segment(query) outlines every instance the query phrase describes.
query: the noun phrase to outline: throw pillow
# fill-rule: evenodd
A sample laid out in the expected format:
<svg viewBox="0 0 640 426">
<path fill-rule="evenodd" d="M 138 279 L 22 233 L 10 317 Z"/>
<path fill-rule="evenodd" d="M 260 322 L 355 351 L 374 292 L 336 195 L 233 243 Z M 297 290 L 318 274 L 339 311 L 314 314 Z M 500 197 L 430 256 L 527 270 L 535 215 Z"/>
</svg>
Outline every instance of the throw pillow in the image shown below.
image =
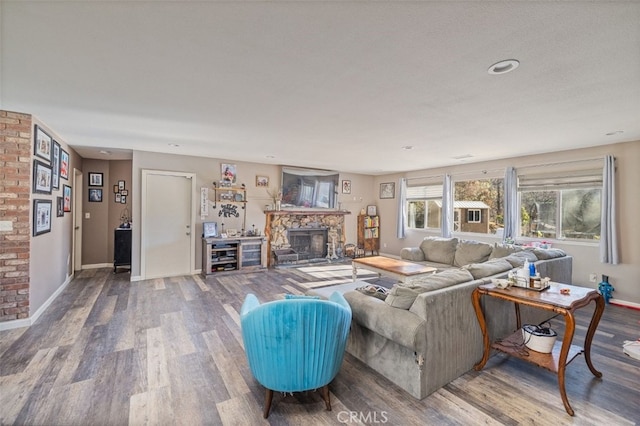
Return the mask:
<svg viewBox="0 0 640 426">
<path fill-rule="evenodd" d="M 385 300 L 385 303 L 395 308 L 408 310 L 412 305 L 418 295 L 423 292 L 428 291 L 420 286 L 412 287 L 400 286 L 396 284 L 392 288 L 389 292 Z"/>
<path fill-rule="evenodd" d="M 381 300 L 385 300 L 390 290 L 380 285 L 368 284 L 370 285 L 362 286 L 355 289 L 363 294 L 377 298 Z"/>
<path fill-rule="evenodd" d="M 525 248 L 511 244 L 495 243 L 490 256 L 489 259 L 499 258 L 503 258 L 508 256 L 511 254 L 523 251 Z"/>
<path fill-rule="evenodd" d="M 536 262 L 538 259 L 535 254 L 531 251 L 527 250 L 525 250 L 512 254 L 503 258 L 511 263 L 513 267 L 522 267 L 526 259 L 530 262 Z"/>
<path fill-rule="evenodd" d="M 467 269 L 470 272 L 474 279 L 478 279 L 494 275 L 512 269 L 512 265 L 508 260 L 504 259 L 494 259 L 481 263 L 477 263 L 468 265 L 463 268 Z"/>
<path fill-rule="evenodd" d="M 493 248 L 490 244 L 477 241 L 461 240 L 458 244 L 455 252 L 454 265 L 460 267 L 473 263 L 477 263 L 484 262 L 488 260 Z"/>
<path fill-rule="evenodd" d="M 438 263 L 453 265 L 456 248 L 458 244 L 458 238 L 453 238 L 427 237 L 421 242 L 420 247 L 424 254 L 425 260 Z"/>
<path fill-rule="evenodd" d="M 533 248 L 533 252 L 539 260 L 545 260 L 562 257 L 566 256 L 566 254 L 563 250 L 559 249 L 547 249 Z"/>
</svg>

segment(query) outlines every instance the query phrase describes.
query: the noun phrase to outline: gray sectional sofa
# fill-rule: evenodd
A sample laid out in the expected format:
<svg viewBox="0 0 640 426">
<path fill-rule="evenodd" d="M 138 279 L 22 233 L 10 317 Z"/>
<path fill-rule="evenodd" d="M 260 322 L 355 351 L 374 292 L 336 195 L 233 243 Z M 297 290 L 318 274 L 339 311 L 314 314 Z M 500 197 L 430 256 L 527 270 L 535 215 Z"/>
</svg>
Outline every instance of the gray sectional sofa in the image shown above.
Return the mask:
<svg viewBox="0 0 640 426">
<path fill-rule="evenodd" d="M 401 258 L 437 267 L 439 272 L 423 278 L 409 287 L 397 283 L 384 301 L 359 291 L 346 291 L 344 296 L 351 306 L 353 318 L 347 351 L 415 397 L 421 399 L 470 370 L 482 357 L 483 346 L 481 333 L 471 301 L 471 293 L 478 285 L 491 282 L 491 278 L 505 278 L 511 269 L 521 267 L 526 259 L 535 264 L 542 277 L 549 277 L 555 282 L 571 283 L 572 269 L 572 258 L 560 250 L 527 249 L 499 244 L 492 245 L 475 241 L 437 238 L 425 238 L 420 247 L 402 249 Z M 515 330 L 515 311 L 513 304 L 493 298 L 482 298 L 487 318 L 487 325 L 492 339 L 505 336 Z M 549 312 L 521 307 L 522 323 L 539 323 L 549 318 Z"/>
</svg>

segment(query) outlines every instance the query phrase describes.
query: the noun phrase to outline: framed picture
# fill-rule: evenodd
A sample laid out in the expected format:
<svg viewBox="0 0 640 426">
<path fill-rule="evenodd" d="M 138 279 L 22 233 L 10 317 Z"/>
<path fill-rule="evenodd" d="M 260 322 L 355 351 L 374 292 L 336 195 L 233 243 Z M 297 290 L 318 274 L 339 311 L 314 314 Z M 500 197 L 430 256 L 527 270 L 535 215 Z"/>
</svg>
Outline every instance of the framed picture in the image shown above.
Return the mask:
<svg viewBox="0 0 640 426">
<path fill-rule="evenodd" d="M 377 209 L 375 205 L 368 205 L 367 208 L 367 215 L 370 216 L 376 216 L 377 214 Z"/>
<path fill-rule="evenodd" d="M 89 186 L 102 187 L 103 185 L 103 173 L 89 172 Z"/>
<path fill-rule="evenodd" d="M 52 154 L 52 145 L 53 147 L 52 138 L 44 130 L 37 125 L 35 125 L 34 138 L 34 153 L 36 156 L 46 160 L 46 161 L 51 162 Z"/>
<path fill-rule="evenodd" d="M 88 192 L 89 196 L 89 202 L 102 202 L 102 189 L 89 188 Z"/>
<path fill-rule="evenodd" d="M 64 212 L 71 212 L 72 191 L 71 187 L 67 185 L 63 185 L 63 208 Z"/>
<path fill-rule="evenodd" d="M 53 142 L 52 159 L 52 189 L 59 189 L 59 185 L 60 161 L 60 151 L 61 147 L 60 147 L 59 143 L 54 140 Z"/>
<path fill-rule="evenodd" d="M 69 176 L 69 154 L 65 150 L 61 148 L 60 153 L 60 177 L 65 179 L 68 180 Z"/>
<path fill-rule="evenodd" d="M 236 165 L 234 164 L 228 164 L 222 163 L 221 166 L 221 172 L 222 180 L 225 181 L 229 182 L 233 184 L 236 183 L 237 174 L 236 171 Z"/>
<path fill-rule="evenodd" d="M 114 194 L 118 194 L 119 192 L 119 188 L 117 184 L 115 185 L 113 185 L 113 190 Z"/>
<path fill-rule="evenodd" d="M 126 204 L 126 202 L 127 196 L 123 195 L 121 195 L 120 202 L 122 204 Z"/>
<path fill-rule="evenodd" d="M 227 236 L 230 237 L 234 237 L 239 236 L 239 234 L 237 230 L 235 229 L 227 229 L 226 232 Z"/>
<path fill-rule="evenodd" d="M 351 181 L 349 180 L 342 180 L 342 193 L 345 194 L 350 194 L 351 192 Z"/>
<path fill-rule="evenodd" d="M 34 160 L 33 179 L 33 192 L 38 193 L 51 194 L 52 188 L 52 170 L 50 166 L 37 160 Z"/>
<path fill-rule="evenodd" d="M 51 224 L 52 202 L 51 200 L 41 200 L 35 199 L 33 207 L 33 235 L 36 236 L 41 234 L 46 233 L 51 231 Z"/>
<path fill-rule="evenodd" d="M 120 191 L 120 194 L 123 196 L 127 196 L 128 194 L 128 190 L 124 190 L 124 189 Z"/>
<path fill-rule="evenodd" d="M 256 187 L 261 187 L 265 188 L 269 187 L 269 177 L 267 176 L 256 176 Z"/>
<path fill-rule="evenodd" d="M 125 181 L 123 180 L 119 180 L 118 183 L 118 188 L 119 192 L 125 189 Z"/>
<path fill-rule="evenodd" d="M 121 195 L 122 194 L 119 193 L 115 194 L 115 198 L 114 199 L 115 203 L 121 203 Z"/>
<path fill-rule="evenodd" d="M 63 197 L 57 197 L 56 200 L 56 215 L 57 217 L 61 217 L 64 216 L 64 201 Z"/>
<path fill-rule="evenodd" d="M 207 238 L 212 237 L 217 237 L 217 222 L 204 222 L 203 225 L 203 237 Z"/>
<path fill-rule="evenodd" d="M 380 186 L 380 199 L 393 199 L 395 196 L 395 183 L 393 182 L 389 182 L 385 183 L 381 183 Z"/>
</svg>

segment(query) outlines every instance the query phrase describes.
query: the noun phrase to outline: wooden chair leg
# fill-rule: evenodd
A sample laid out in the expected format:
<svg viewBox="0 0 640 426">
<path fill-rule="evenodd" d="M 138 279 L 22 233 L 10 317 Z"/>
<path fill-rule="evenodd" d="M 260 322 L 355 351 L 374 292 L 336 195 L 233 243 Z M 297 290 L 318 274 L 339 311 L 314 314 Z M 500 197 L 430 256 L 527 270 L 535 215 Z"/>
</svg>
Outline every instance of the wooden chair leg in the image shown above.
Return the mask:
<svg viewBox="0 0 640 426">
<path fill-rule="evenodd" d="M 266 419 L 268 417 L 270 410 L 272 402 L 273 396 L 273 390 L 269 389 L 266 389 L 265 400 L 265 404 L 263 416 Z"/>
<path fill-rule="evenodd" d="M 326 406 L 326 411 L 331 411 L 330 395 L 328 385 L 326 385 L 321 388 L 321 394 Z"/>
</svg>

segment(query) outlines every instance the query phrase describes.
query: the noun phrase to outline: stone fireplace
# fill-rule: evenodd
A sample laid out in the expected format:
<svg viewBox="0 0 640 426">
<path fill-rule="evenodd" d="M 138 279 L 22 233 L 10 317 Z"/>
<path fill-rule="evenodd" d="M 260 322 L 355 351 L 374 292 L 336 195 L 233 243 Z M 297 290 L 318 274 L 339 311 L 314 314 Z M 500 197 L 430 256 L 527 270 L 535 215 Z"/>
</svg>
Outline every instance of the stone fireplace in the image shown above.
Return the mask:
<svg viewBox="0 0 640 426">
<path fill-rule="evenodd" d="M 266 217 L 265 235 L 267 240 L 268 265 L 273 266 L 275 262 L 274 250 L 283 250 L 290 249 L 298 253 L 298 262 L 311 262 L 325 258 L 327 254 L 327 243 L 335 244 L 336 249 L 343 247 L 345 241 L 344 216 L 350 212 L 338 210 L 328 210 L 324 211 L 308 210 L 295 210 L 265 211 Z"/>
</svg>

